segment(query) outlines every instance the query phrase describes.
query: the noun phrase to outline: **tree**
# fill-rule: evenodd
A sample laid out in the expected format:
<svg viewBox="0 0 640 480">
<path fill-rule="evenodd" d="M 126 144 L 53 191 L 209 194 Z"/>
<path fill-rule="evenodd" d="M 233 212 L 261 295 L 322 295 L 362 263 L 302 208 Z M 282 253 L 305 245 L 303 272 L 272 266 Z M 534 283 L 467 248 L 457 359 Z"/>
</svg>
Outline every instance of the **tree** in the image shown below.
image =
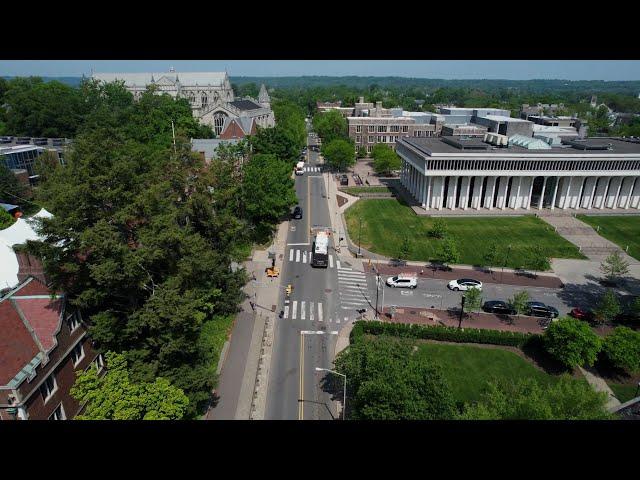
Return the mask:
<svg viewBox="0 0 640 480">
<path fill-rule="evenodd" d="M 341 139 L 336 139 L 322 145 L 321 150 L 328 164 L 333 168 L 339 171 L 344 171 L 355 163 L 354 145 L 349 141 Z"/>
<path fill-rule="evenodd" d="M 465 312 L 472 312 L 477 311 L 481 309 L 482 301 L 482 295 L 480 289 L 474 288 L 469 288 L 463 295 L 464 299 L 463 306 L 463 310 L 460 319 L 459 327 L 461 327 L 462 319 Z"/>
<path fill-rule="evenodd" d="M 608 400 L 606 393 L 595 391 L 586 381 L 573 379 L 569 375 L 565 374 L 558 377 L 557 381 L 544 384 L 532 378 L 523 378 L 515 382 L 507 381 L 489 383 L 486 390 L 478 402 L 467 404 L 458 419 L 467 420 L 604 420 L 613 418 L 606 410 L 606 404 Z"/>
<path fill-rule="evenodd" d="M 5 166 L 4 163 L 0 163 L 0 201 L 3 203 L 18 205 L 22 206 L 24 194 L 26 189 L 24 187 L 10 169 Z"/>
<path fill-rule="evenodd" d="M 363 158 L 367 157 L 367 152 L 365 147 L 363 146 L 359 146 L 357 150 L 357 158 Z"/>
<path fill-rule="evenodd" d="M 601 298 L 598 306 L 594 309 L 595 319 L 600 323 L 611 322 L 621 311 L 620 303 L 616 295 L 611 289 L 607 289 Z"/>
<path fill-rule="evenodd" d="M 437 217 L 434 221 L 431 228 L 428 233 L 430 237 L 442 239 L 446 236 L 448 232 L 448 228 L 445 219 L 441 217 Z"/>
<path fill-rule="evenodd" d="M 257 134 L 249 136 L 249 141 L 253 154 L 263 154 L 274 155 L 280 160 L 287 163 L 293 167 L 297 160 L 300 153 L 300 146 L 296 138 L 296 134 L 282 126 L 278 126 L 271 128 L 258 128 Z"/>
<path fill-rule="evenodd" d="M 331 110 L 324 113 L 317 113 L 313 118 L 312 122 L 314 131 L 321 137 L 324 144 L 326 144 L 338 139 L 347 140 L 348 125 L 346 120 L 338 110 Z"/>
<path fill-rule="evenodd" d="M 533 268 L 534 272 L 542 271 L 546 270 L 550 268 L 550 258 L 545 248 L 540 245 L 535 245 L 530 248 L 529 268 Z"/>
<path fill-rule="evenodd" d="M 0 230 L 2 230 L 12 225 L 14 221 L 14 219 L 4 208 L 0 207 Z"/>
<path fill-rule="evenodd" d="M 528 311 L 528 303 L 530 299 L 529 293 L 524 290 L 514 293 L 513 297 L 508 300 L 508 303 L 518 316 Z"/>
<path fill-rule="evenodd" d="M 457 246 L 456 241 L 452 238 L 447 238 L 442 241 L 440 250 L 439 255 L 440 259 L 445 265 L 458 263 L 460 260 L 460 253 Z"/>
<path fill-rule="evenodd" d="M 74 418 L 81 420 L 181 420 L 185 415 L 189 400 L 182 390 L 171 385 L 167 379 L 157 378 L 151 383 L 136 383 L 131 380 L 124 355 L 107 352 L 105 356 L 106 373 L 99 377 L 95 363 L 88 371 L 76 371 L 77 379 L 71 390 L 72 396 L 80 402 L 86 402 L 84 413 Z"/>
<path fill-rule="evenodd" d="M 402 259 L 406 259 L 408 258 L 411 251 L 411 243 L 409 237 L 405 235 L 400 246 L 399 254 L 399 258 Z"/>
<path fill-rule="evenodd" d="M 640 332 L 631 329 L 627 327 L 616 327 L 613 332 L 605 337 L 602 350 L 605 355 L 612 365 L 618 368 L 624 369 L 630 373 L 634 373 L 640 370 Z"/>
<path fill-rule="evenodd" d="M 633 301 L 630 306 L 630 311 L 631 315 L 635 318 L 636 321 L 640 321 L 640 296 L 637 296 Z"/>
<path fill-rule="evenodd" d="M 336 369 L 348 377 L 347 389 L 350 417 L 359 420 L 413 420 L 448 419 L 453 417 L 455 408 L 452 394 L 438 365 L 427 362 L 412 353 L 413 349 L 410 343 L 387 337 L 377 337 L 356 342 L 339 354 L 335 361 Z"/>
<path fill-rule="evenodd" d="M 401 165 L 400 157 L 388 146 L 384 144 L 376 144 L 373 148 L 372 153 L 374 170 L 379 174 L 387 174 L 394 170 L 398 170 Z"/>
<path fill-rule="evenodd" d="M 588 325 L 581 321 L 570 317 L 565 317 L 551 323 L 545 332 L 544 337 L 544 345 L 548 352 L 567 367 L 572 369 L 578 366 L 587 365 L 593 365 L 602 346 L 602 341 L 593 331 Z"/>
<path fill-rule="evenodd" d="M 609 255 L 600 265 L 600 270 L 610 282 L 615 282 L 616 279 L 623 275 L 627 275 L 628 271 L 629 263 L 623 259 L 619 251 L 616 250 Z"/>
<path fill-rule="evenodd" d="M 499 252 L 499 248 L 497 243 L 494 242 L 487 246 L 487 249 L 482 257 L 486 267 L 488 267 L 489 272 L 492 272 L 491 267 L 497 265 L 500 253 Z"/>
</svg>

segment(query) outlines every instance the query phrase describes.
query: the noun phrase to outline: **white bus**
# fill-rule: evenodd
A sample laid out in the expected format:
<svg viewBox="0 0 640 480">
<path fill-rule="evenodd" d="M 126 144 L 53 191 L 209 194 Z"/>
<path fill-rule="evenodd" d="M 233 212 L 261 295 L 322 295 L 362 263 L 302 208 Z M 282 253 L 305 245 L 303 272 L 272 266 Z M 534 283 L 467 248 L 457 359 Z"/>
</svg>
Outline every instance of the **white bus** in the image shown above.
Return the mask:
<svg viewBox="0 0 640 480">
<path fill-rule="evenodd" d="M 304 163 L 303 161 L 299 161 L 296 166 L 295 173 L 297 175 L 303 175 L 304 171 Z"/>
</svg>

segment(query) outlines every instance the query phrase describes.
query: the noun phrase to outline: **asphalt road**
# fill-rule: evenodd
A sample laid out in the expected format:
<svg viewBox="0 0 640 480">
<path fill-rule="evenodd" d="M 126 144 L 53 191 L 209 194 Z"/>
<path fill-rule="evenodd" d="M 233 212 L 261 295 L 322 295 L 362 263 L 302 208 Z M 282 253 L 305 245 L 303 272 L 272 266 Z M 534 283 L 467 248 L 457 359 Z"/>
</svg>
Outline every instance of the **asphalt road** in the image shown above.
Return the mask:
<svg viewBox="0 0 640 480">
<path fill-rule="evenodd" d="M 284 253 L 285 259 L 281 275 L 282 292 L 278 302 L 278 311 L 284 311 L 283 317 L 276 320 L 275 334 L 266 408 L 265 419 L 283 419 L 324 420 L 336 418 L 336 410 L 330 394 L 321 387 L 325 372 L 316 372 L 315 367 L 330 368 L 339 326 L 336 322 L 335 312 L 340 303 L 335 293 L 338 260 L 333 251 L 330 269 L 312 268 L 310 264 L 312 244 L 310 229 L 311 225 L 322 225 L 330 227 L 330 221 L 325 188 L 321 168 L 317 163 L 317 153 L 309 151 L 309 158 L 304 175 L 296 177 L 295 186 L 300 206 L 303 210 L 303 219 L 291 220 L 287 240 L 287 248 Z M 284 290 L 289 283 L 294 287 L 287 304 Z"/>
<path fill-rule="evenodd" d="M 417 289 L 395 288 L 389 287 L 385 285 L 380 287 L 379 296 L 379 307 L 381 311 L 384 302 L 384 306 L 394 305 L 402 307 L 440 308 L 445 309 L 460 306 L 462 293 L 449 290 L 447 286 L 449 280 L 444 280 L 429 278 L 419 278 Z M 567 314 L 574 306 L 566 304 L 559 296 L 561 289 L 533 287 L 524 287 L 509 285 L 484 283 L 482 293 L 483 302 L 491 300 L 502 300 L 506 301 L 519 291 L 526 290 L 529 294 L 532 301 L 539 301 L 557 308 L 561 316 Z M 368 283 L 371 297 L 375 303 L 375 275 L 372 274 Z M 382 276 L 382 282 L 386 282 L 387 276 Z"/>
</svg>

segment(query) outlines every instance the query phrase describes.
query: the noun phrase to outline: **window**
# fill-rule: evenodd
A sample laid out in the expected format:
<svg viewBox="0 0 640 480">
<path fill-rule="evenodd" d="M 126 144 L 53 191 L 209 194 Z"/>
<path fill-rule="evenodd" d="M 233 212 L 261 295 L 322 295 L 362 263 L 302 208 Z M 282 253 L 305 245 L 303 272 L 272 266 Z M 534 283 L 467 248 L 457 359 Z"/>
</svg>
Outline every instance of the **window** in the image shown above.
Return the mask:
<svg viewBox="0 0 640 480">
<path fill-rule="evenodd" d="M 40 387 L 40 391 L 44 402 L 46 403 L 57 390 L 57 385 L 54 374 L 51 374 L 43 383 Z"/>
<path fill-rule="evenodd" d="M 79 311 L 75 311 L 73 314 L 68 317 L 68 323 L 70 331 L 72 332 L 76 330 L 80 324 L 80 315 Z"/>
<path fill-rule="evenodd" d="M 375 125 L 369 125 L 368 128 L 368 132 L 370 133 L 374 133 L 375 131 Z"/>
<path fill-rule="evenodd" d="M 379 125 L 378 127 L 378 131 L 379 133 L 383 133 L 387 131 L 387 126 L 385 125 Z"/>
<path fill-rule="evenodd" d="M 53 413 L 48 419 L 58 421 L 62 420 L 66 420 L 66 416 L 63 407 L 62 402 L 56 409 Z"/>
<path fill-rule="evenodd" d="M 357 125 L 356 127 L 356 131 L 357 133 L 361 133 L 362 129 L 362 126 L 361 125 Z"/>
<path fill-rule="evenodd" d="M 379 144 L 382 140 L 382 136 L 378 135 L 377 137 L 377 141 Z"/>
<path fill-rule="evenodd" d="M 403 125 L 402 127 L 402 131 L 403 133 L 407 133 L 408 131 L 408 125 Z"/>
<path fill-rule="evenodd" d="M 375 141 L 375 137 L 373 136 L 368 136 L 368 143 L 374 143 Z"/>
<path fill-rule="evenodd" d="M 370 153 L 372 152 L 372 145 L 367 145 L 367 152 Z"/>
<path fill-rule="evenodd" d="M 391 125 L 389 131 L 392 132 L 398 132 L 400 131 L 399 128 L 401 126 L 397 125 Z"/>
<path fill-rule="evenodd" d="M 100 372 L 101 372 L 104 367 L 104 358 L 102 353 L 100 353 L 96 358 L 93 363 L 96 365 L 98 374 Z"/>
<path fill-rule="evenodd" d="M 361 138 L 363 138 L 359 135 L 357 135 L 356 138 L 356 143 L 361 143 Z"/>
<path fill-rule="evenodd" d="M 223 113 L 219 112 L 218 112 L 213 115 L 214 124 L 214 130 L 217 137 L 221 134 L 224 123 L 227 116 Z"/>
<path fill-rule="evenodd" d="M 82 343 L 78 343 L 74 348 L 71 353 L 71 357 L 73 361 L 74 367 L 78 365 L 78 364 L 84 357 L 84 351 Z"/>
</svg>

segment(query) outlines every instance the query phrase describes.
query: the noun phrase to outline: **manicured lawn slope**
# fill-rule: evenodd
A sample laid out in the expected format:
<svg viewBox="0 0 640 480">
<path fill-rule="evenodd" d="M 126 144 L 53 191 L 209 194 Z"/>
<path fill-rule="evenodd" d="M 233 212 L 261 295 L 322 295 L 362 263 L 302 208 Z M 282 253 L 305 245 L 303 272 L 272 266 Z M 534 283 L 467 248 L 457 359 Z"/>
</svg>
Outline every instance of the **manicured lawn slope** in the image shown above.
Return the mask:
<svg viewBox="0 0 640 480">
<path fill-rule="evenodd" d="M 457 345 L 422 343 L 416 353 L 427 361 L 439 363 L 443 367 L 443 372 L 453 392 L 456 402 L 469 402 L 479 400 L 482 392 L 490 380 L 500 380 L 515 381 L 520 378 L 531 377 L 543 382 L 553 382 L 555 378 L 532 366 L 528 361 L 512 352 L 495 348 L 485 348 L 463 345 Z"/>
<path fill-rule="evenodd" d="M 628 254 L 636 259 L 640 260 L 640 216 L 596 216 L 578 215 L 577 218 L 593 227 L 596 230 L 599 225 L 600 228 L 598 233 L 607 239 L 615 243 L 623 249 L 629 246 Z"/>
<path fill-rule="evenodd" d="M 638 389 L 637 385 L 621 384 L 611 384 L 610 382 L 609 386 L 613 391 L 616 396 L 621 403 L 624 403 L 634 398 L 636 393 Z"/>
<path fill-rule="evenodd" d="M 552 258 L 584 258 L 575 246 L 561 237 L 545 222 L 533 216 L 511 217 L 445 218 L 450 234 L 456 239 L 461 255 L 461 264 L 483 265 L 483 257 L 493 242 L 505 246 L 511 244 L 512 248 L 508 260 L 508 266 L 512 268 L 528 267 L 529 249 L 536 244 L 545 247 Z M 359 233 L 359 217 L 362 218 L 361 243 L 363 247 L 376 253 L 391 257 L 398 257 L 404 235 L 409 237 L 411 248 L 407 260 L 426 261 L 437 259 L 440 241 L 429 237 L 428 233 L 434 221 L 432 217 L 419 217 L 407 206 L 394 199 L 369 199 L 358 201 L 344 213 L 351 239 L 357 245 Z"/>
</svg>

